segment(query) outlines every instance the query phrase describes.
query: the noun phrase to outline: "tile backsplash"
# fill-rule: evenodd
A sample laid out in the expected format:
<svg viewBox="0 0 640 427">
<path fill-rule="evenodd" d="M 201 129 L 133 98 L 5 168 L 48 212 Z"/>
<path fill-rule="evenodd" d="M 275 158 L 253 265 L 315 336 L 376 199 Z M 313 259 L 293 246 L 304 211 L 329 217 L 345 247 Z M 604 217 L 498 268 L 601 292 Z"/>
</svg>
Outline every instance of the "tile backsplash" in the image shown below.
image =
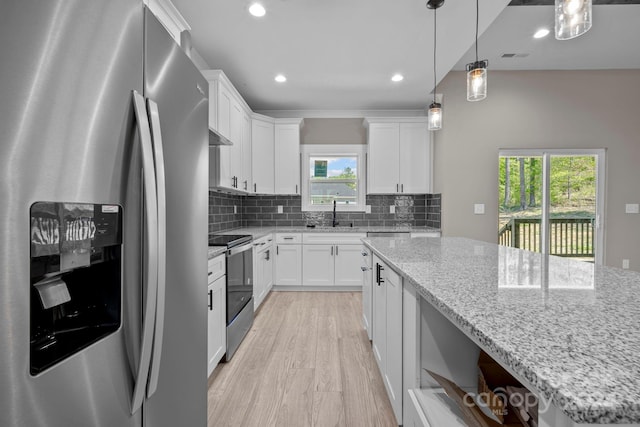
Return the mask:
<svg viewBox="0 0 640 427">
<path fill-rule="evenodd" d="M 209 212 L 208 230 L 209 234 L 229 229 L 242 227 L 242 214 L 243 196 L 227 194 L 213 191 L 209 191 Z M 236 211 L 238 213 L 234 213 L 234 206 Z"/>
<path fill-rule="evenodd" d="M 301 196 L 276 196 L 272 195 L 256 196 L 244 196 L 232 195 L 209 191 L 209 234 L 242 226 L 304 226 L 308 224 L 323 225 L 331 225 L 333 212 L 301 212 Z M 367 226 L 428 226 L 440 229 L 440 220 L 441 194 L 421 194 L 419 195 L 371 195 L 366 197 L 366 204 L 371 206 L 371 213 L 356 212 L 352 213 L 338 212 L 336 216 L 340 225 Z M 395 206 L 395 213 L 390 213 L 390 206 Z M 283 213 L 278 213 L 278 206 L 282 206 Z M 237 213 L 233 213 L 235 205 Z"/>
</svg>

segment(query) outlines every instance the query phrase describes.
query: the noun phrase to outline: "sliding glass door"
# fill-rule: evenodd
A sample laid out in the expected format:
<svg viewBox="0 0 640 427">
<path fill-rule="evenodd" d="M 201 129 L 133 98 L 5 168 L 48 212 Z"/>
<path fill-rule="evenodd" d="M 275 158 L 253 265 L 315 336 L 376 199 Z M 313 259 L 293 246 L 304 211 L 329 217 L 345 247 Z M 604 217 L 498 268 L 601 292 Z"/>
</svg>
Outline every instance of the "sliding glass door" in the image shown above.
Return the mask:
<svg viewBox="0 0 640 427">
<path fill-rule="evenodd" d="M 603 236 L 602 219 L 604 191 L 604 150 L 501 150 L 499 154 L 499 209 L 498 240 L 500 244 L 532 251 L 573 258 L 584 261 L 602 263 L 603 257 Z"/>
</svg>

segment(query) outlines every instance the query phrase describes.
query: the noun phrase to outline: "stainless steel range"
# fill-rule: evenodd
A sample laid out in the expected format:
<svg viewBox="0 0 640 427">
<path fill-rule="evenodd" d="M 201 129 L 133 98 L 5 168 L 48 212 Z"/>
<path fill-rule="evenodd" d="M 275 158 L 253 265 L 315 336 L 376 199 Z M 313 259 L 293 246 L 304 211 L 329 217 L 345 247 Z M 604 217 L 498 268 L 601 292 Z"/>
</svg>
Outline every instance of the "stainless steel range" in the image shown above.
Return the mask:
<svg viewBox="0 0 640 427">
<path fill-rule="evenodd" d="M 209 246 L 226 246 L 226 270 L 227 274 L 226 297 L 227 346 L 225 361 L 230 360 L 251 327 L 253 322 L 253 266 L 252 235 L 214 235 L 209 240 Z"/>
</svg>

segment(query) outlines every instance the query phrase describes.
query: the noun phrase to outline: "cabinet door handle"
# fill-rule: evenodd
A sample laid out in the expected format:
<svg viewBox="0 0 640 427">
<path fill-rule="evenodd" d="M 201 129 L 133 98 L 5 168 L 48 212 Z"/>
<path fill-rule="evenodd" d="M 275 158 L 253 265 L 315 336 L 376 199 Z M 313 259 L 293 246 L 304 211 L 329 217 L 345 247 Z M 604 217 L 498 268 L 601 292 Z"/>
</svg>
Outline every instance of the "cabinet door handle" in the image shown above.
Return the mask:
<svg viewBox="0 0 640 427">
<path fill-rule="evenodd" d="M 296 184 L 295 189 L 295 194 L 298 194 L 298 184 Z"/>
<path fill-rule="evenodd" d="M 257 185 L 258 184 L 254 183 L 254 192 L 258 193 L 257 192 Z"/>
<path fill-rule="evenodd" d="M 213 274 L 213 272 L 208 272 L 208 276 L 212 276 Z"/>
<path fill-rule="evenodd" d="M 361 266 L 361 270 L 364 272 L 368 271 L 370 269 L 367 267 Z"/>
<path fill-rule="evenodd" d="M 248 189 L 248 183 L 246 179 L 244 182 L 244 190 L 247 191 Z"/>
<path fill-rule="evenodd" d="M 338 255 L 338 246 L 335 247 L 335 253 L 337 257 Z"/>
<path fill-rule="evenodd" d="M 399 184 L 396 184 L 396 192 L 399 192 Z"/>
<path fill-rule="evenodd" d="M 285 237 L 282 239 L 287 240 L 292 240 L 295 238 L 291 237 Z"/>
<path fill-rule="evenodd" d="M 277 245 L 276 247 L 277 251 L 277 255 L 279 255 L 279 246 Z"/>
<path fill-rule="evenodd" d="M 333 254 L 334 250 L 333 252 L 334 247 L 332 245 L 331 247 L 331 254 L 333 257 Z"/>
<path fill-rule="evenodd" d="M 364 257 L 368 256 L 367 252 L 362 252 L 362 256 L 366 256 Z"/>
<path fill-rule="evenodd" d="M 381 271 L 385 269 L 380 265 L 381 264 L 376 263 L 376 281 L 379 287 L 381 283 L 384 283 L 384 281 L 381 276 Z"/>
<path fill-rule="evenodd" d="M 268 261 L 270 260 L 270 250 L 266 250 L 265 252 L 266 252 L 265 256 L 265 260 Z"/>
<path fill-rule="evenodd" d="M 212 296 L 213 292 L 214 291 L 210 290 L 208 291 L 209 303 L 208 305 L 209 311 L 213 311 L 213 305 Z"/>
<path fill-rule="evenodd" d="M 401 184 L 401 193 L 405 192 L 404 191 L 403 186 L 405 185 Z"/>
</svg>

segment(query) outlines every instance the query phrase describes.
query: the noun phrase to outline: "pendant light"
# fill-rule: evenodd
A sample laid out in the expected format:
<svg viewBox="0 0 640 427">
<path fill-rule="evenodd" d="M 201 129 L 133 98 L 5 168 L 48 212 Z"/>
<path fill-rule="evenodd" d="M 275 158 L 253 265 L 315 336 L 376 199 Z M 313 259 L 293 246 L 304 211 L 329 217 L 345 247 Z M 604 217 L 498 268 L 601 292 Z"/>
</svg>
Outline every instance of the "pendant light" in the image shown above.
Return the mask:
<svg viewBox="0 0 640 427">
<path fill-rule="evenodd" d="M 436 101 L 436 89 L 437 85 L 436 72 L 436 51 L 437 23 L 436 19 L 437 13 L 437 9 L 444 4 L 444 0 L 429 0 L 427 3 L 427 8 L 434 10 L 434 57 L 433 61 L 434 65 L 434 77 L 433 102 L 429 105 L 428 114 L 428 130 L 435 131 L 442 129 L 442 120 L 443 118 L 442 105 Z"/>
<path fill-rule="evenodd" d="M 558 40 L 568 40 L 580 36 L 589 30 L 592 25 L 592 0 L 555 0 L 555 38 Z"/>
<path fill-rule="evenodd" d="M 478 60 L 478 35 L 479 13 L 479 0 L 476 0 L 476 21 L 475 44 L 475 61 L 466 65 L 467 75 L 467 101 L 480 101 L 486 98 L 487 92 L 487 72 L 488 60 Z"/>
</svg>

